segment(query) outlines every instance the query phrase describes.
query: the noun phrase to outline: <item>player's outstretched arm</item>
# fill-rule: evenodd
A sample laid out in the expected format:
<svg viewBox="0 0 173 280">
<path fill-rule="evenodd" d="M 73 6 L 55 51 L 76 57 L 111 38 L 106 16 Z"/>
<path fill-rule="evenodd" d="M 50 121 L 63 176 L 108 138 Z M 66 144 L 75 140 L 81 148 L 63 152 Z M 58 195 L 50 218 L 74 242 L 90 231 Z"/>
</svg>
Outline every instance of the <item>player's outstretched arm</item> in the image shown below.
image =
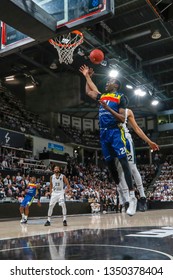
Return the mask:
<svg viewBox="0 0 173 280">
<path fill-rule="evenodd" d="M 88 96 L 88 92 L 93 90 L 89 87 L 89 86 L 86 80 L 86 88 L 85 86 L 86 93 Z M 91 68 L 89 68 L 88 72 L 91 78 L 93 76 L 94 72 L 95 71 Z"/>
<path fill-rule="evenodd" d="M 128 113 L 129 111 L 128 120 L 133 129 L 139 137 L 145 141 L 150 147 L 151 149 L 155 151 L 158 150 L 159 150 L 159 146 L 154 142 L 150 140 L 138 125 L 136 122 L 134 115 L 132 111 L 132 109 L 131 111 L 129 108 Z"/>
<path fill-rule="evenodd" d="M 83 74 L 86 79 L 87 84 L 86 87 L 86 94 L 92 98 L 92 99 L 96 100 L 99 92 L 97 87 L 96 86 L 93 82 L 90 76 L 90 74 L 88 66 L 84 65 L 80 67 L 79 71 Z"/>
</svg>

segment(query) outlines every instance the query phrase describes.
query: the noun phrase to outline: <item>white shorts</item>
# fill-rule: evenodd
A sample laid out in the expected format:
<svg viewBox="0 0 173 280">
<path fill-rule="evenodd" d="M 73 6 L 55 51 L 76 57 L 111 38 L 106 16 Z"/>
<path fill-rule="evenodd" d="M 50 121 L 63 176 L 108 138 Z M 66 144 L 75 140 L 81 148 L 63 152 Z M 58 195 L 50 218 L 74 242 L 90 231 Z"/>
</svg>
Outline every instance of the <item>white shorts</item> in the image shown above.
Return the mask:
<svg viewBox="0 0 173 280">
<path fill-rule="evenodd" d="M 59 205 L 60 205 L 65 202 L 65 192 L 59 191 L 61 192 L 52 192 L 50 201 L 49 205 L 56 205 L 54 204 L 59 203 Z"/>
<path fill-rule="evenodd" d="M 132 136 L 125 135 L 125 136 L 128 141 L 127 140 L 127 145 L 126 147 L 128 151 L 127 154 L 128 162 L 131 163 L 136 164 L 136 159 L 134 147 L 133 141 L 131 137 Z"/>
</svg>

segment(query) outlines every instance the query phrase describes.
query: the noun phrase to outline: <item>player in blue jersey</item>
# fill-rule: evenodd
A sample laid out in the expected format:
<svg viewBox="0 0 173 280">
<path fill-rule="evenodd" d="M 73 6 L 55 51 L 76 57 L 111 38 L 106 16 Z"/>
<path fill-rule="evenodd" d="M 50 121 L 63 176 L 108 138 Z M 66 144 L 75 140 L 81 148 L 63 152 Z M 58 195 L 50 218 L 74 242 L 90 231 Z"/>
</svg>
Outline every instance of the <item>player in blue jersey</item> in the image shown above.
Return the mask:
<svg viewBox="0 0 173 280">
<path fill-rule="evenodd" d="M 36 176 L 35 178 L 34 176 L 30 178 L 30 182 L 29 183 L 26 190 L 26 194 L 23 201 L 21 202 L 20 207 L 20 213 L 22 217 L 21 222 L 22 224 L 26 224 L 27 222 L 28 217 L 29 213 L 29 208 L 31 205 L 36 195 L 38 196 L 38 206 L 41 206 L 40 201 L 40 185 L 38 184 L 36 184 Z"/>
<path fill-rule="evenodd" d="M 86 80 L 86 94 L 93 99 L 100 101 L 99 116 L 100 138 L 102 149 L 103 154 L 108 166 L 110 172 L 117 185 L 119 183 L 119 179 L 117 169 L 115 165 L 115 157 L 117 157 L 121 165 L 124 172 L 126 182 L 128 186 L 129 190 L 129 197 L 126 202 L 127 205 L 129 202 L 129 207 L 127 206 L 127 212 L 130 216 L 134 215 L 136 211 L 137 199 L 135 198 L 135 194 L 132 182 L 132 178 L 127 158 L 126 151 L 126 140 L 123 132 L 118 126 L 120 121 L 122 121 L 119 115 L 119 109 L 125 110 L 126 102 L 125 98 L 123 94 L 119 92 L 120 82 L 116 80 L 109 80 L 106 85 L 106 93 L 101 94 L 92 80 L 90 76 L 90 69 L 85 65 L 81 66 L 79 71 L 85 76 Z M 117 115 L 117 121 L 114 116 L 102 106 L 101 102 L 106 102 L 109 106 Z"/>
<path fill-rule="evenodd" d="M 146 197 L 144 191 L 144 189 L 141 176 L 137 168 L 136 163 L 136 158 L 134 148 L 133 140 L 130 132 L 127 125 L 129 123 L 132 128 L 137 135 L 146 142 L 153 151 L 155 151 L 159 150 L 159 147 L 155 142 L 151 141 L 138 125 L 135 119 L 134 114 L 130 109 L 126 108 L 125 111 L 125 117 L 123 111 L 119 110 L 119 114 L 123 113 L 122 114 L 121 117 L 125 119 L 124 120 L 120 125 L 121 129 L 124 130 L 126 139 L 127 139 L 127 155 L 130 169 L 138 191 L 139 191 L 140 197 L 140 206 L 139 210 L 141 211 L 145 211 L 146 205 Z M 122 171 L 122 169 L 118 161 L 117 164 L 117 168 L 120 180 L 118 187 L 119 192 L 121 200 L 122 201 L 126 200 L 125 198 L 128 191 L 128 188 L 124 179 L 124 175 Z M 112 110 L 107 104 L 102 102 L 102 106 L 107 110 L 111 112 L 114 117 L 117 118 L 117 113 Z M 126 102 L 128 106 L 128 98 Z"/>
</svg>

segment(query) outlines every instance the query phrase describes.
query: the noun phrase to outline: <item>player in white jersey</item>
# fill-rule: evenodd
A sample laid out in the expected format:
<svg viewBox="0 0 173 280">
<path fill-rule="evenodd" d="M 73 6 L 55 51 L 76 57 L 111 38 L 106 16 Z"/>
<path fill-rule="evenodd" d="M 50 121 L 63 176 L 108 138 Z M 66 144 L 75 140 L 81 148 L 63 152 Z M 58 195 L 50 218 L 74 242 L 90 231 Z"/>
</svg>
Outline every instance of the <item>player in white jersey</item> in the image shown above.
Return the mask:
<svg viewBox="0 0 173 280">
<path fill-rule="evenodd" d="M 59 166 L 55 166 L 54 169 L 54 173 L 50 178 L 50 191 L 51 197 L 49 205 L 48 214 L 48 218 L 45 224 L 45 226 L 50 226 L 50 222 L 54 207 L 58 202 L 61 207 L 62 207 L 63 221 L 63 225 L 66 226 L 67 226 L 66 216 L 67 212 L 65 201 L 65 191 L 64 187 L 66 186 L 68 191 L 70 188 L 70 186 L 68 180 L 65 175 L 62 174 L 61 175 Z"/>
<path fill-rule="evenodd" d="M 141 176 L 137 168 L 136 164 L 134 148 L 133 141 L 130 133 L 128 128 L 127 127 L 127 123 L 129 123 L 138 136 L 146 142 L 150 147 L 153 151 L 159 150 L 159 146 L 154 142 L 149 139 L 138 125 L 136 122 L 133 112 L 129 109 L 125 109 L 125 116 L 124 114 L 124 110 L 122 113 L 120 108 L 119 113 L 120 114 L 119 119 L 122 123 L 121 124 L 122 129 L 124 130 L 126 139 L 128 140 L 127 143 L 127 155 L 130 168 L 133 177 L 138 190 L 140 194 L 140 196 L 143 206 L 144 206 L 146 200 L 146 196 L 145 195 Z M 120 162 L 117 162 L 117 166 L 120 182 L 118 186 L 118 190 L 120 194 L 120 200 L 128 201 L 129 199 L 129 195 L 127 185 L 125 180 L 123 171 L 119 163 Z M 114 113 L 109 107 L 107 104 L 103 104 L 104 108 L 108 110 L 114 115 Z M 117 118 L 117 112 L 114 117 Z M 141 209 L 144 210 L 144 207 Z"/>
</svg>

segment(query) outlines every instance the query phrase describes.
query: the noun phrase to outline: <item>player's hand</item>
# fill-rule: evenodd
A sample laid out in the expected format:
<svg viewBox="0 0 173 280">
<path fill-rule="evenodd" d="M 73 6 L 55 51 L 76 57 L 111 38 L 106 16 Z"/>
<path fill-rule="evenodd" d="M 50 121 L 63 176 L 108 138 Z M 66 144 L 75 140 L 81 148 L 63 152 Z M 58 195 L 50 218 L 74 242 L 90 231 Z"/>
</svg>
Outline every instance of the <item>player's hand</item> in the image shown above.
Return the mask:
<svg viewBox="0 0 173 280">
<path fill-rule="evenodd" d="M 89 73 L 89 67 L 85 65 L 84 65 L 80 67 L 79 70 L 84 76 L 87 76 Z"/>
<path fill-rule="evenodd" d="M 149 144 L 150 148 L 154 151 L 155 151 L 159 150 L 159 146 L 154 142 L 151 141 Z"/>
<path fill-rule="evenodd" d="M 108 110 L 110 108 L 107 104 L 107 103 L 101 100 L 99 100 L 100 105 L 102 105 L 104 109 Z"/>
<path fill-rule="evenodd" d="M 41 203 L 39 199 L 38 201 L 37 204 L 40 208 L 41 207 Z"/>
<path fill-rule="evenodd" d="M 89 68 L 89 72 L 88 72 L 91 78 L 93 76 L 94 72 L 93 68 Z"/>
</svg>

